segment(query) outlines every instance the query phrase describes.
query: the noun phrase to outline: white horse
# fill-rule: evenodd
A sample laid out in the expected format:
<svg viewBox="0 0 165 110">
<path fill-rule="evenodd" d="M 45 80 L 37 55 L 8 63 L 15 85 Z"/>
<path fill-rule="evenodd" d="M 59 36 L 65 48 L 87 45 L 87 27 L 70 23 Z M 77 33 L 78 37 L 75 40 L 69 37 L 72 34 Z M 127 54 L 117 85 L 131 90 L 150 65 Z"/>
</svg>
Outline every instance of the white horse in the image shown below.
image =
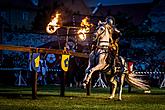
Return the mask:
<svg viewBox="0 0 165 110">
<path fill-rule="evenodd" d="M 119 31 L 113 26 L 106 22 L 99 22 L 98 25 L 97 29 L 96 27 L 96 31 L 94 34 L 96 38 L 97 44 L 95 45 L 95 49 L 90 53 L 88 62 L 88 66 L 85 71 L 85 77 L 82 85 L 86 88 L 86 86 L 89 82 L 91 78 L 93 73 L 96 71 L 101 71 L 101 72 L 106 74 L 106 76 L 110 76 L 110 78 L 108 81 L 112 83 L 112 93 L 110 97 L 109 98 L 111 99 L 115 97 L 115 94 L 117 86 L 117 82 L 115 78 L 117 75 L 119 78 L 120 83 L 119 90 L 118 100 L 122 100 L 121 96 L 122 92 L 122 88 L 124 81 L 125 77 L 127 80 L 127 82 L 135 87 L 145 90 L 148 90 L 149 88 L 149 87 L 143 80 L 135 78 L 136 77 L 132 74 L 129 74 L 127 64 L 124 58 L 120 56 L 116 57 L 118 58 L 118 63 L 120 66 L 116 67 L 116 65 L 117 63 L 114 63 L 115 59 L 114 61 L 113 53 L 109 48 L 113 39 L 112 38 L 112 34 L 115 32 L 119 33 L 121 31 Z"/>
</svg>

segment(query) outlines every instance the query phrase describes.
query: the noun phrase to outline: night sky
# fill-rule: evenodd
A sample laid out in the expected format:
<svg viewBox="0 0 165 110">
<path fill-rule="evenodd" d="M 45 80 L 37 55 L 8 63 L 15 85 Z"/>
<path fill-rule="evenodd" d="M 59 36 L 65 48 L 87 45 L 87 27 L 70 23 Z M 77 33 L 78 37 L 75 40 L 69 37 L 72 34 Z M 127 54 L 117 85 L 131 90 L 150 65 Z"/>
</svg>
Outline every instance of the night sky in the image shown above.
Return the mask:
<svg viewBox="0 0 165 110">
<path fill-rule="evenodd" d="M 97 3 L 101 2 L 103 6 L 111 5 L 115 5 L 126 4 L 131 4 L 142 3 L 146 3 L 154 1 L 152 0 L 84 0 L 87 4 L 88 5 L 91 7 L 95 7 L 97 4 Z"/>
</svg>

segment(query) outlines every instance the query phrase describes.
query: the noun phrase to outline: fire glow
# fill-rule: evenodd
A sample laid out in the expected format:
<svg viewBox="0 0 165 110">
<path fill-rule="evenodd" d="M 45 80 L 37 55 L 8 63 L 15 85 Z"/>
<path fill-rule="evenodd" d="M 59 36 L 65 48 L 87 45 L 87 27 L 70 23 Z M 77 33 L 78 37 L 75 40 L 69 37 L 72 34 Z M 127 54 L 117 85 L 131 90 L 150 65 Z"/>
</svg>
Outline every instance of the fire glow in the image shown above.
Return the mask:
<svg viewBox="0 0 165 110">
<path fill-rule="evenodd" d="M 46 28 L 46 32 L 50 34 L 52 34 L 58 29 L 62 26 L 60 24 L 61 20 L 60 22 L 61 14 L 57 12 L 55 16 L 56 17 L 52 16 L 52 19 L 49 23 Z"/>
<path fill-rule="evenodd" d="M 82 19 L 82 21 L 80 25 L 82 27 L 78 30 L 77 34 L 78 34 L 80 39 L 83 40 L 87 39 L 86 38 L 86 33 L 89 33 L 90 32 L 90 28 L 94 25 L 90 23 L 89 22 L 89 18 L 88 17 L 84 17 L 86 18 Z"/>
</svg>

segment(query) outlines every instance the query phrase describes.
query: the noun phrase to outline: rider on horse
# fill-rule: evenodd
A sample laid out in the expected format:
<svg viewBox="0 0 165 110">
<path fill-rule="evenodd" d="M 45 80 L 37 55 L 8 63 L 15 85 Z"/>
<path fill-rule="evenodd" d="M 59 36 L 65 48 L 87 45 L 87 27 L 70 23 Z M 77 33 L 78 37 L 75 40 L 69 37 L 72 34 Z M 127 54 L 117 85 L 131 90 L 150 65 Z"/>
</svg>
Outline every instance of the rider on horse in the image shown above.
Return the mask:
<svg viewBox="0 0 165 110">
<path fill-rule="evenodd" d="M 118 57 L 119 45 L 118 47 L 119 39 L 119 35 L 115 35 L 118 34 L 122 35 L 121 34 L 121 33 L 114 25 L 114 23 L 115 21 L 113 17 L 108 17 L 107 16 L 106 21 L 110 26 L 110 29 L 109 27 L 111 34 L 113 34 L 111 38 L 110 39 L 110 44 L 109 49 L 114 59 L 113 65 L 115 68 L 116 64 L 120 61 L 118 61 Z"/>
<path fill-rule="evenodd" d="M 88 83 L 94 71 L 106 69 L 108 66 L 107 64 L 110 64 L 107 61 L 109 54 L 110 56 L 109 51 L 113 57 L 114 60 L 111 60 L 111 64 L 113 68 L 114 67 L 116 66 L 115 60 L 117 56 L 116 56 L 118 53 L 118 47 L 117 40 L 114 40 L 112 36 L 115 33 L 120 33 L 120 31 L 113 25 L 114 23 L 114 18 L 112 17 L 107 17 L 106 20 L 106 22 L 103 22 L 99 21 L 98 26 L 96 29 L 96 32 L 94 33 L 95 37 L 94 42 L 95 40 L 95 43 L 93 47 L 92 51 L 89 56 L 89 61 L 87 69 L 85 71 L 86 75 L 84 79 L 84 83 Z M 112 47 L 111 49 L 111 45 L 114 45 L 113 49 Z M 116 51 L 115 49 L 116 47 Z M 115 55 L 112 55 L 113 54 Z"/>
<path fill-rule="evenodd" d="M 107 17 L 106 22 L 103 22 L 99 21 L 98 26 L 95 31 L 94 36 L 95 34 L 95 39 L 94 39 L 96 43 L 93 49 L 89 55 L 88 63 L 88 67 L 86 68 L 85 73 L 86 73 L 84 79 L 82 86 L 85 88 L 89 82 L 91 78 L 93 73 L 96 71 L 100 71 L 105 74 L 109 77 L 110 76 L 109 82 L 113 83 L 112 84 L 112 94 L 109 98 L 111 99 L 115 97 L 115 93 L 117 86 L 117 81 L 115 80 L 115 76 L 118 76 L 119 78 L 118 82 L 119 81 L 120 82 L 118 99 L 121 100 L 122 88 L 125 79 L 126 77 L 126 81 L 135 87 L 145 90 L 147 90 L 149 89 L 149 85 L 146 84 L 146 82 L 131 75 L 128 72 L 128 68 L 127 64 L 125 60 L 122 56 L 118 56 L 118 45 L 119 37 L 115 38 L 114 33 L 116 33 L 120 34 L 120 31 L 116 29 L 116 28 L 114 25 L 114 21 L 113 17 Z"/>
</svg>

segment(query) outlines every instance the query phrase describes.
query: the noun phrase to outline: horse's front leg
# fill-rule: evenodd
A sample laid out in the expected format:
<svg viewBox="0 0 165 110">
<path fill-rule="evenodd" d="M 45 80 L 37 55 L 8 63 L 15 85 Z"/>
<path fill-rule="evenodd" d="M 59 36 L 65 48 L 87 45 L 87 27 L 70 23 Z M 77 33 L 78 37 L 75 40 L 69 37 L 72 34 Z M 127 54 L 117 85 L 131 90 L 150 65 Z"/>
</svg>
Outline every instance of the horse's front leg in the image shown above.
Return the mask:
<svg viewBox="0 0 165 110">
<path fill-rule="evenodd" d="M 82 88 L 86 88 L 86 86 L 88 83 L 87 78 L 88 80 L 88 75 L 91 73 L 89 71 L 91 68 L 90 62 L 86 70 L 85 71 L 85 76 L 83 80 L 82 87 Z"/>
<path fill-rule="evenodd" d="M 93 53 L 93 50 L 89 56 L 88 63 L 88 65 L 85 71 L 85 76 L 83 80 L 83 85 L 82 83 L 83 87 L 83 88 L 87 86 L 85 85 L 89 82 L 87 82 L 88 76 L 90 74 L 90 70 L 93 66 L 94 64 L 93 60 L 94 62 L 94 57 L 95 57 Z"/>
<path fill-rule="evenodd" d="M 111 77 L 110 81 L 112 85 L 112 93 L 110 97 L 109 98 L 109 99 L 113 99 L 115 96 L 115 94 L 117 86 L 117 81 L 115 80 L 115 76 L 112 76 L 112 79 Z"/>
<path fill-rule="evenodd" d="M 118 100 L 121 101 L 123 99 L 121 97 L 122 93 L 122 89 L 125 77 L 125 74 L 122 74 L 120 78 L 120 84 L 118 96 Z"/>
<path fill-rule="evenodd" d="M 107 56 L 105 55 L 101 55 L 100 54 L 99 61 L 98 65 L 97 65 L 89 70 L 89 73 L 86 79 L 87 84 L 88 83 L 92 76 L 92 74 L 96 71 L 101 70 L 107 65 L 105 60 Z"/>
</svg>

